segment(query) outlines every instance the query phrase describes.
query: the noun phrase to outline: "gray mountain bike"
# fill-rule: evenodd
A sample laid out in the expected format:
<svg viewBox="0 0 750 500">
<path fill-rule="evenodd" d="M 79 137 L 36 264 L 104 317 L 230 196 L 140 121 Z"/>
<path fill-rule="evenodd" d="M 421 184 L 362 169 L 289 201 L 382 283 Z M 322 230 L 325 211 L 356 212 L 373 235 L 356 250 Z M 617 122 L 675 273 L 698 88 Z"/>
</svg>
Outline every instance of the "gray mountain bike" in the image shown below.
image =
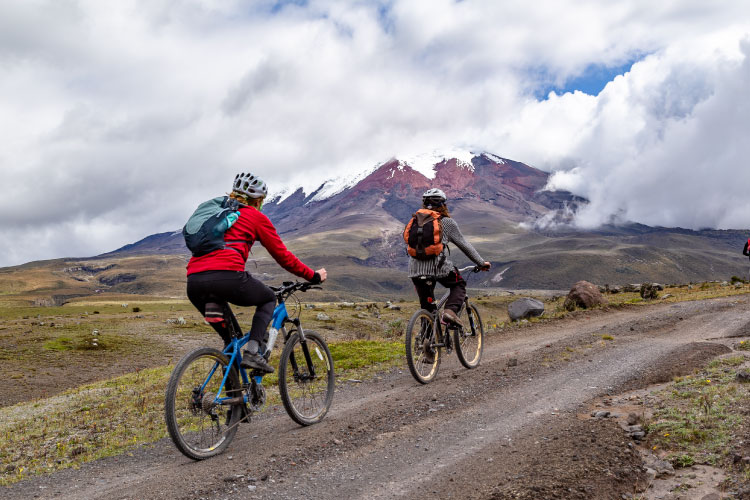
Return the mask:
<svg viewBox="0 0 750 500">
<path fill-rule="evenodd" d="M 412 375 L 420 383 L 427 384 L 435 378 L 438 372 L 443 352 L 450 354 L 454 348 L 461 364 L 468 369 L 473 369 L 479 365 L 483 349 L 483 325 L 477 308 L 470 303 L 468 295 L 458 314 L 461 325 L 445 324 L 440 321 L 445 303 L 449 295 L 448 290 L 439 301 L 434 312 L 422 309 L 414 313 L 409 322 L 405 339 L 407 364 Z M 478 266 L 468 266 L 457 271 L 462 272 L 469 271 L 478 272 L 482 269 Z"/>
</svg>

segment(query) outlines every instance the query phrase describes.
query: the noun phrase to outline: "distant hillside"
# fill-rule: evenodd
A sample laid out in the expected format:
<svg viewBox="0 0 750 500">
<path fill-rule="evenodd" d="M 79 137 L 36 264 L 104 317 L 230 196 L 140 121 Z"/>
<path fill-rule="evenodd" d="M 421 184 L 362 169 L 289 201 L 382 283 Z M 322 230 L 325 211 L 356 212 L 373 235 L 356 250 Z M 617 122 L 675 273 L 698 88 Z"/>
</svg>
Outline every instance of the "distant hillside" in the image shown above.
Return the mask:
<svg viewBox="0 0 750 500">
<path fill-rule="evenodd" d="M 448 158 L 436 163 L 429 176 L 396 159 L 349 179 L 334 179 L 307 194 L 302 188 L 269 198 L 264 208 L 290 248 L 312 267 L 327 267 L 330 277 L 326 294 L 353 297 L 390 297 L 414 293 L 405 275 L 406 259 L 401 233 L 404 224 L 420 204 L 421 193 L 429 187 L 439 187 L 448 193 L 450 210 L 466 236 L 494 266 L 492 272 L 469 276 L 470 286 L 485 287 L 564 289 L 581 279 L 609 285 L 648 281 L 675 283 L 720 279 L 749 274 L 750 262 L 740 254 L 748 233 L 744 231 L 694 231 L 677 228 L 655 228 L 636 224 L 606 227 L 593 231 L 576 230 L 565 225 L 573 211 L 586 200 L 564 192 L 543 192 L 549 175 L 525 164 L 486 153 L 472 156 L 471 161 Z M 21 297 L 59 302 L 70 296 L 91 294 L 134 293 L 184 297 L 184 267 L 189 256 L 179 230 L 150 236 L 109 253 L 89 259 L 67 259 L 34 263 L 0 270 L 0 300 Z M 269 282 L 278 282 L 291 277 L 276 265 L 260 245 L 255 245 L 247 269 Z M 459 266 L 469 262 L 457 248 L 451 248 L 451 257 Z M 553 226 L 537 222 L 555 220 Z"/>
</svg>

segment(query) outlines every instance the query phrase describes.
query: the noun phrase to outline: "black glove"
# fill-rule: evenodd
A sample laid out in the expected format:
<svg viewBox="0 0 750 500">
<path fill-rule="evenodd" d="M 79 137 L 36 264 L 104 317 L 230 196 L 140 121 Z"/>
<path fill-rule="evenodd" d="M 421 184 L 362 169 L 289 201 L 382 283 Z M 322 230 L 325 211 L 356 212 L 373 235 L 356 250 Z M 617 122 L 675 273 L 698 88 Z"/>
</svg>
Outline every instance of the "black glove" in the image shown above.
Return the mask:
<svg viewBox="0 0 750 500">
<path fill-rule="evenodd" d="M 315 272 L 313 277 L 309 280 L 311 284 L 316 285 L 322 283 L 322 280 L 320 274 L 317 272 Z"/>
</svg>

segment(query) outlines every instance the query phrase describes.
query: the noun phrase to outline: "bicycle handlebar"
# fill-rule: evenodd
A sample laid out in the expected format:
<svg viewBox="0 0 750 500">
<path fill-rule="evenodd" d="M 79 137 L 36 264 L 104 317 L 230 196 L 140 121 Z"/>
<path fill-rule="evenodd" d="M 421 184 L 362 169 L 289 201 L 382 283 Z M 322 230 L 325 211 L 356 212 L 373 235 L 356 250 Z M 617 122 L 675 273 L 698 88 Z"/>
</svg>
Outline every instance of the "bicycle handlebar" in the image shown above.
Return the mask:
<svg viewBox="0 0 750 500">
<path fill-rule="evenodd" d="M 282 286 L 276 287 L 272 286 L 268 287 L 271 288 L 277 296 L 281 296 L 288 295 L 296 291 L 300 291 L 305 292 L 311 289 L 323 289 L 321 287 L 309 282 L 289 282 L 283 282 Z"/>
<path fill-rule="evenodd" d="M 470 265 L 463 268 L 458 269 L 459 273 L 471 270 L 473 273 L 477 273 L 483 270 L 483 266 L 475 265 Z"/>
</svg>

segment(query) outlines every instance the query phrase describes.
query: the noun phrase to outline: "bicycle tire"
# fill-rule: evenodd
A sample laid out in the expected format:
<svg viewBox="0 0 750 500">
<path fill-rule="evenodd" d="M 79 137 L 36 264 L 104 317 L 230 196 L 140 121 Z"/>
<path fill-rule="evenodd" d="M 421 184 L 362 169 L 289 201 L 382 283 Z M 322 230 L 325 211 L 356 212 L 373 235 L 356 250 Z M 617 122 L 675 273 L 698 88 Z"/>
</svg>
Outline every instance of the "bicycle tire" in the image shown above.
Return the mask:
<svg viewBox="0 0 750 500">
<path fill-rule="evenodd" d="M 310 372 L 309 366 L 305 357 L 300 337 L 297 331 L 293 328 L 280 357 L 278 380 L 280 396 L 285 409 L 292 420 L 303 426 L 309 426 L 321 421 L 327 413 L 332 403 L 335 386 L 335 376 L 332 355 L 326 343 L 320 335 L 312 331 L 305 331 L 305 340 L 312 363 L 315 370 L 315 380 L 306 379 Z"/>
<path fill-rule="evenodd" d="M 459 360 L 464 367 L 468 369 L 472 369 L 478 366 L 481 360 L 484 344 L 484 335 L 483 324 L 478 311 L 474 305 L 467 302 L 466 306 L 461 312 L 459 316 L 464 328 L 456 328 L 453 333 L 456 352 Z"/>
<path fill-rule="evenodd" d="M 415 380 L 422 384 L 426 384 L 432 381 L 436 376 L 440 366 L 442 350 L 434 347 L 433 362 L 430 364 L 426 358 L 425 342 L 434 343 L 434 324 L 435 318 L 433 314 L 426 310 L 420 309 L 412 315 L 407 327 L 405 338 L 406 357 L 408 368 Z"/>
<path fill-rule="evenodd" d="M 215 396 L 221 383 L 222 375 L 228 364 L 228 359 L 220 350 L 204 347 L 195 350 L 185 355 L 176 365 L 171 374 L 165 393 L 165 418 L 168 431 L 173 442 L 180 452 L 194 460 L 202 460 L 223 453 L 236 434 L 239 421 L 242 416 L 241 405 L 224 406 L 212 404 L 211 395 Z M 233 366 L 230 371 L 223 395 L 240 394 L 242 390 L 238 375 L 237 368 Z M 217 362 L 221 368 L 216 369 L 204 387 L 203 396 L 196 397 L 196 390 L 201 387 Z"/>
</svg>

